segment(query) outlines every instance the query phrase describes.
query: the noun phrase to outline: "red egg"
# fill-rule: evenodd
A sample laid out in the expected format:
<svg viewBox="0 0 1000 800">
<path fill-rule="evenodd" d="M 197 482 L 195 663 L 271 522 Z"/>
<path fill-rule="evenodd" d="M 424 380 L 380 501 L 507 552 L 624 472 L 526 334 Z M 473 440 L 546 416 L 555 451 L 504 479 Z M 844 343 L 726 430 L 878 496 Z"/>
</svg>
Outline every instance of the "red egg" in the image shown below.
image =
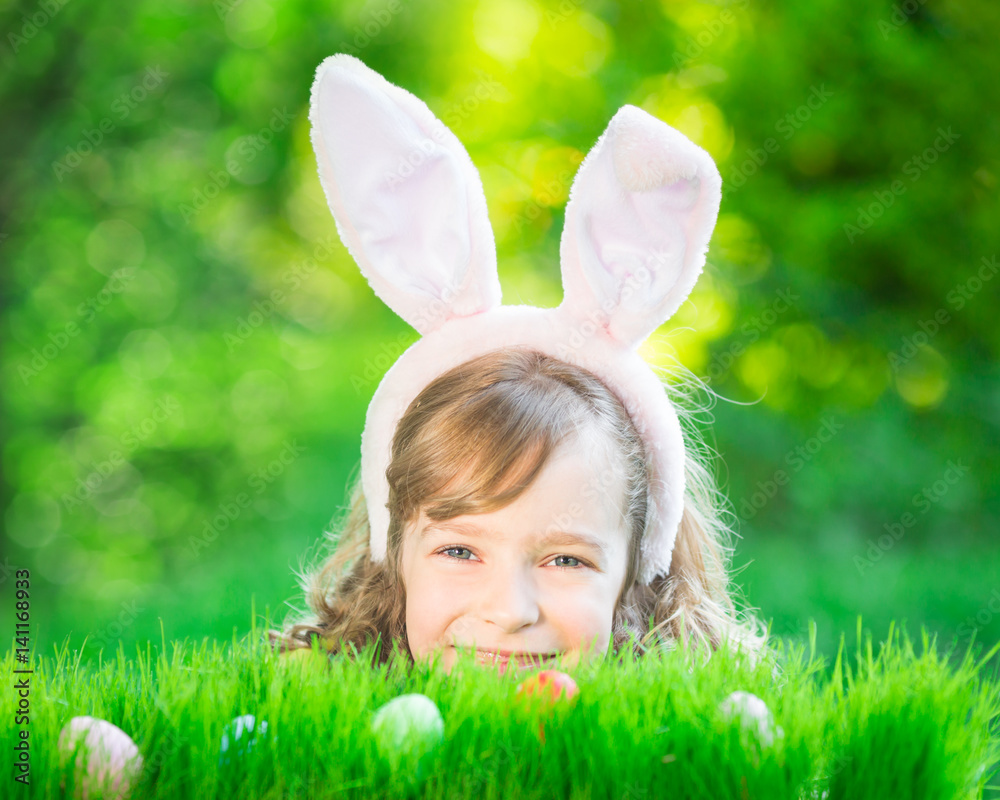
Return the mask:
<svg viewBox="0 0 1000 800">
<path fill-rule="evenodd" d="M 578 687 L 572 676 L 556 670 L 544 670 L 529 677 L 517 687 L 517 696 L 539 696 L 553 702 L 560 699 L 570 700 L 580 693 Z"/>
<path fill-rule="evenodd" d="M 525 700 L 530 697 L 537 697 L 541 701 L 552 705 L 559 701 L 568 702 L 573 702 L 579 693 L 578 686 L 570 675 L 556 670 L 546 670 L 535 674 L 528 678 L 517 687 L 516 696 L 520 699 Z M 544 722 L 539 722 L 539 735 L 543 746 L 545 742 Z"/>
</svg>

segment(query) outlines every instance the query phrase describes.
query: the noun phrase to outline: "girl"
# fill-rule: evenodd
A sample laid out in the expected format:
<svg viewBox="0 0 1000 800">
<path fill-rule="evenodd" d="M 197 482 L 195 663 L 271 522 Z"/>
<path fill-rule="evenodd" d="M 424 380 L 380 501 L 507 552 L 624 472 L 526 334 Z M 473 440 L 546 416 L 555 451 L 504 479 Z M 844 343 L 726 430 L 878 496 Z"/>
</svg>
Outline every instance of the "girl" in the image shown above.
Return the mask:
<svg viewBox="0 0 1000 800">
<path fill-rule="evenodd" d="M 302 579 L 311 615 L 269 635 L 283 653 L 309 647 L 316 637 L 329 652 L 355 651 L 377 640 L 375 664 L 403 655 L 410 663 L 438 654 L 449 671 L 461 651 L 475 652 L 481 663 L 536 665 L 559 655 L 568 666 L 636 641 L 640 653 L 684 639 L 708 651 L 733 646 L 754 657 L 765 643 L 760 624 L 737 609 L 728 584 L 728 533 L 710 473 L 698 457 L 695 427 L 684 433 L 670 390 L 636 352 L 640 343 L 679 308 L 699 276 L 721 199 L 721 178 L 711 157 L 677 131 L 633 106 L 623 106 L 580 167 L 571 191 L 560 253 L 565 301 L 556 309 L 501 305 L 494 244 L 479 175 L 461 144 L 423 103 L 349 55 L 335 55 L 321 63 L 313 86 L 310 118 L 320 180 L 341 237 L 376 293 L 422 335 L 384 376 L 369 407 L 362 439 L 361 474 L 340 530 L 328 534 L 334 552 Z"/>
</svg>

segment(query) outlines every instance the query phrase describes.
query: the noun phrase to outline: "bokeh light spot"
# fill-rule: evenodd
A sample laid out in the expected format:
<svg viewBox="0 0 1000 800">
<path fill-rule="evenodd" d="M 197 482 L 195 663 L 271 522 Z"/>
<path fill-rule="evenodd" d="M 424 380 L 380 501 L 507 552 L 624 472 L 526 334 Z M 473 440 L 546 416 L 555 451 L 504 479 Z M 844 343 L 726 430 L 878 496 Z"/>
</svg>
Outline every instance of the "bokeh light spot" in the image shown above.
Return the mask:
<svg viewBox="0 0 1000 800">
<path fill-rule="evenodd" d="M 145 238 L 141 232 L 127 221 L 119 219 L 104 220 L 94 227 L 86 241 L 85 248 L 88 263 L 97 271 L 109 276 L 117 270 L 126 267 L 136 267 L 142 263 L 146 254 Z"/>
<path fill-rule="evenodd" d="M 540 12 L 534 4 L 525 0 L 497 0 L 493 2 L 481 2 L 473 14 L 473 36 L 476 43 L 482 51 L 505 63 L 513 64 L 527 57 L 539 28 Z"/>
<path fill-rule="evenodd" d="M 949 384 L 949 372 L 947 360 L 936 350 L 928 345 L 921 345 L 914 356 L 894 370 L 895 387 L 900 396 L 910 405 L 919 409 L 930 409 L 940 404 L 947 392 Z"/>
<path fill-rule="evenodd" d="M 156 330 L 141 329 L 130 332 L 124 339 L 119 349 L 119 360 L 124 371 L 129 375 L 140 380 L 147 380 L 161 376 L 172 361 L 171 347 L 166 338 Z"/>
</svg>

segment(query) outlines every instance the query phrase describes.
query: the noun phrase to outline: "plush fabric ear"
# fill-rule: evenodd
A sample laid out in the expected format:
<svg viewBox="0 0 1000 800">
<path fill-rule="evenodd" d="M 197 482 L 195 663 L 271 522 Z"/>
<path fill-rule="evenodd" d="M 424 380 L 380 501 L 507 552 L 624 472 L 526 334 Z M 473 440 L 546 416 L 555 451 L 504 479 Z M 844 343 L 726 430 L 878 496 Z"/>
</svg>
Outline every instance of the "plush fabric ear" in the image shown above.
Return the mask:
<svg viewBox="0 0 1000 800">
<path fill-rule="evenodd" d="M 424 336 L 452 317 L 469 316 L 500 305 L 501 291 L 497 274 L 495 245 L 480 177 L 463 145 L 420 99 L 392 84 L 352 56 L 340 54 L 325 59 L 318 68 L 311 92 L 311 137 L 318 163 L 320 181 L 341 237 L 377 296 Z"/>
<path fill-rule="evenodd" d="M 721 177 L 711 156 L 679 132 L 635 106 L 625 105 L 617 112 L 580 167 L 572 185 L 561 243 L 561 264 L 565 306 L 578 315 L 600 323 L 616 339 L 629 348 L 636 348 L 660 325 L 674 314 L 692 290 L 702 269 L 721 201 Z"/>
</svg>

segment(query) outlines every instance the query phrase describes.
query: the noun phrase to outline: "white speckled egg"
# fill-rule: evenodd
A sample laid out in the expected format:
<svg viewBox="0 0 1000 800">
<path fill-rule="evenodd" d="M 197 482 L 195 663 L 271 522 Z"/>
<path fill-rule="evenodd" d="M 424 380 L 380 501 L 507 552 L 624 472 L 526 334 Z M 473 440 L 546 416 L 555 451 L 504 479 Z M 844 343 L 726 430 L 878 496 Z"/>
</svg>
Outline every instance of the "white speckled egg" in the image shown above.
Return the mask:
<svg viewBox="0 0 1000 800">
<path fill-rule="evenodd" d="M 61 768 L 65 766 L 73 756 L 76 746 L 80 745 L 75 762 L 75 776 L 76 796 L 86 800 L 103 784 L 109 787 L 108 797 L 125 798 L 141 773 L 143 760 L 134 741 L 121 729 L 107 721 L 89 716 L 73 717 L 61 730 L 58 742 Z"/>
</svg>

